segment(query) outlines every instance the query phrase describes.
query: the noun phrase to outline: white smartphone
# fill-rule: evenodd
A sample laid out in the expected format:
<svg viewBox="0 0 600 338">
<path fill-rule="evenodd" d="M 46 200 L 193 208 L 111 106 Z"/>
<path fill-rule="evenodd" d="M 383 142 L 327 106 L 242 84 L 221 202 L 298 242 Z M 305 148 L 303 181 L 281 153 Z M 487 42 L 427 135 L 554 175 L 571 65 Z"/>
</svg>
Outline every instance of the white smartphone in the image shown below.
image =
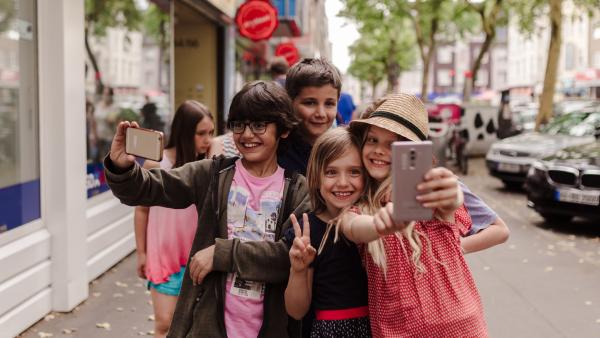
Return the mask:
<svg viewBox="0 0 600 338">
<path fill-rule="evenodd" d="M 393 142 L 392 147 L 392 200 L 394 207 L 392 218 L 398 222 L 425 220 L 429 220 L 433 218 L 433 209 L 423 207 L 420 202 L 415 199 L 418 194 L 416 186 L 424 180 L 424 176 L 432 167 L 432 141 L 415 142 L 409 141 Z"/>
<path fill-rule="evenodd" d="M 158 162 L 162 160 L 163 148 L 164 148 L 162 132 L 148 129 L 130 127 L 126 129 L 126 153 Z"/>
</svg>

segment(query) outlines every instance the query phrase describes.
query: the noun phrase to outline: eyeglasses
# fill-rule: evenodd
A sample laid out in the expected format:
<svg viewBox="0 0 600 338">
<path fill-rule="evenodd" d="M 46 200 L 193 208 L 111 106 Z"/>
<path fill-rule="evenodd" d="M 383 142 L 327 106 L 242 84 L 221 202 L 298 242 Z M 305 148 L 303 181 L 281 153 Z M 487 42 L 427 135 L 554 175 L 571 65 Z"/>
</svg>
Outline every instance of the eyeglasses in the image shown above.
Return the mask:
<svg viewBox="0 0 600 338">
<path fill-rule="evenodd" d="M 267 127 L 267 125 L 274 122 L 268 121 L 232 121 L 228 123 L 228 127 L 232 132 L 236 134 L 240 134 L 244 132 L 247 126 L 249 126 L 252 133 L 257 134 L 265 134 Z"/>
</svg>

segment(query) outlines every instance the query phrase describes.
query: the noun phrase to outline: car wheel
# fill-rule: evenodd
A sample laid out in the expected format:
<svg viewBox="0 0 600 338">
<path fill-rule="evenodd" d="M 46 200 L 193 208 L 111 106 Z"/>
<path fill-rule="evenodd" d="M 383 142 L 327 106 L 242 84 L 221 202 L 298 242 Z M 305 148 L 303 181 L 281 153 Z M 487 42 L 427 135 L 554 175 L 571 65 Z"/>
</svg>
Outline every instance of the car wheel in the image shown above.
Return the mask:
<svg viewBox="0 0 600 338">
<path fill-rule="evenodd" d="M 518 190 L 522 189 L 523 184 L 519 182 L 507 181 L 503 181 L 503 183 L 507 189 L 512 190 Z"/>
<path fill-rule="evenodd" d="M 550 213 L 541 213 L 541 215 L 544 219 L 546 223 L 551 224 L 565 224 L 571 221 L 573 217 L 573 216 L 569 215 Z"/>
</svg>

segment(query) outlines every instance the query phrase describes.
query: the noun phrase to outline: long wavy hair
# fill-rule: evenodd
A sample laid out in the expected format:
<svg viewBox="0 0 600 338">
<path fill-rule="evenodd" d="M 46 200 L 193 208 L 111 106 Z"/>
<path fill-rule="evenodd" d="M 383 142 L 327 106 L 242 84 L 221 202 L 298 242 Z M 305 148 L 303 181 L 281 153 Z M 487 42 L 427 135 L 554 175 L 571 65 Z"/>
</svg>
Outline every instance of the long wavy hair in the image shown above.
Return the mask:
<svg viewBox="0 0 600 338">
<path fill-rule="evenodd" d="M 389 176 L 381 182 L 379 182 L 366 174 L 365 191 L 366 189 L 365 197 L 362 204 L 360 204 L 360 211 L 364 214 L 372 215 L 385 205 L 384 200 L 386 196 L 390 196 L 391 192 L 391 176 Z M 423 251 L 423 242 L 425 242 L 430 249 L 431 245 L 426 235 L 422 233 L 415 228 L 415 222 L 411 222 L 406 228 L 394 234 L 398 238 L 404 252 L 408 258 L 409 252 L 405 246 L 403 238 L 407 240 L 410 248 L 410 259 L 418 272 L 425 272 L 426 270 L 420 259 Z M 376 265 L 383 269 L 385 275 L 387 271 L 387 259 L 385 247 L 383 238 L 380 238 L 367 244 L 367 249 L 373 260 Z M 366 143 L 369 127 L 366 127 L 350 129 L 361 141 L 360 149 L 362 149 Z"/>
<path fill-rule="evenodd" d="M 213 120 L 212 115 L 208 108 L 199 102 L 194 100 L 187 100 L 178 107 L 175 113 L 171 126 L 171 131 L 165 149 L 175 148 L 176 158 L 173 168 L 177 168 L 189 162 L 204 159 L 207 154 L 197 154 L 194 140 L 196 131 L 197 124 L 206 118 Z"/>
</svg>

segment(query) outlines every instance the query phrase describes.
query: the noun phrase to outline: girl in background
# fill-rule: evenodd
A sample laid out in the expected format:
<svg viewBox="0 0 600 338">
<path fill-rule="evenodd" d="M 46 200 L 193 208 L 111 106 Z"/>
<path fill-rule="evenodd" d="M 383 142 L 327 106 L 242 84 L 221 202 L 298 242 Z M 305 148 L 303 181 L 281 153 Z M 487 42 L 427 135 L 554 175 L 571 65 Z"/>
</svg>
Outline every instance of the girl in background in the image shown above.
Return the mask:
<svg viewBox="0 0 600 338">
<path fill-rule="evenodd" d="M 137 261 L 137 272 L 139 277 L 147 279 L 153 303 L 155 318 L 155 337 L 165 337 L 168 332 L 179 293 L 186 265 L 197 225 L 198 218 L 196 209 L 193 205 L 184 209 L 171 209 L 157 206 L 149 207 L 138 206 L 135 210 L 134 222 L 135 226 Z M 214 131 L 214 125 L 212 115 L 206 107 L 197 101 L 188 100 L 178 107 L 173 119 L 171 127 L 171 133 L 163 153 L 163 158 L 160 163 L 148 160 L 144 161 L 144 167 L 148 169 L 159 167 L 166 170 L 179 167 L 187 163 L 205 158 L 210 146 Z"/>
<path fill-rule="evenodd" d="M 335 223 L 340 213 L 359 201 L 364 194 L 364 169 L 361 162 L 358 140 L 349 133 L 346 128 L 340 127 L 326 132 L 316 140 L 310 156 L 307 172 L 309 191 L 313 211 L 302 218 L 304 233 L 293 215 L 291 217 L 295 232 L 288 231 L 286 238 L 292 245 L 289 253 L 291 265 L 290 275 L 285 293 L 285 303 L 288 314 L 298 320 L 307 314 L 311 305 L 315 312 L 315 318 L 310 329 L 310 337 L 371 337 L 368 315 L 367 279 L 357 247 L 342 234 L 335 231 Z M 312 245 L 318 248 L 318 252 Z"/>
</svg>

